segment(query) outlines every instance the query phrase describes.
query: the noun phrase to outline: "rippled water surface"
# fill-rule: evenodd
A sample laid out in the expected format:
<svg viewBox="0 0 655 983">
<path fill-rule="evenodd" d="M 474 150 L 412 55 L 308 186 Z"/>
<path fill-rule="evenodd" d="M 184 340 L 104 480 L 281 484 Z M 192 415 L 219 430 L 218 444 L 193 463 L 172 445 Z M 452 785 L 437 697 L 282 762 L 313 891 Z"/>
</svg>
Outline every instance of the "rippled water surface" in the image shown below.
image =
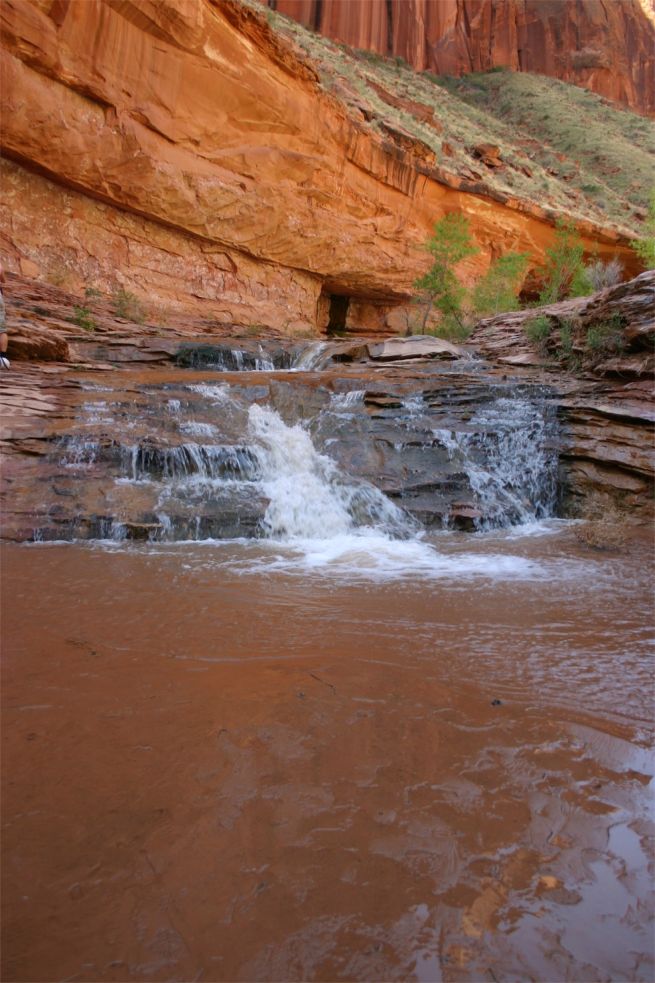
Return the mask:
<svg viewBox="0 0 655 983">
<path fill-rule="evenodd" d="M 2 550 L 4 591 L 4 978 L 14 980 L 652 980 L 650 767 L 652 564 L 650 546 L 633 537 L 619 554 L 596 554 L 577 544 L 570 524 L 550 520 L 512 531 L 391 537 L 376 523 L 322 540 L 320 533 L 276 536 L 273 516 L 269 539 L 202 543 L 5 545 Z"/>
</svg>

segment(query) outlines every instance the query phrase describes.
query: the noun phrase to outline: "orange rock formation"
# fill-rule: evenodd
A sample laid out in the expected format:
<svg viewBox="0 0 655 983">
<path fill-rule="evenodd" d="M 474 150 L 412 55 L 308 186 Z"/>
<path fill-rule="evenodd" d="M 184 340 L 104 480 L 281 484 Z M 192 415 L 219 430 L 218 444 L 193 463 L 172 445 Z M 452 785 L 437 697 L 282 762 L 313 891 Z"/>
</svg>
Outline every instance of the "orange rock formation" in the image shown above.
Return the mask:
<svg viewBox="0 0 655 983">
<path fill-rule="evenodd" d="M 655 16 L 645 0 L 585 0 L 575 3 L 562 0 L 360 0 L 263 0 L 268 6 L 335 40 L 385 55 L 400 56 L 418 70 L 429 70 L 439 74 L 459 75 L 500 66 L 552 76 L 584 87 L 643 112 L 655 112 Z"/>
<path fill-rule="evenodd" d="M 350 297 L 347 326 L 363 330 L 404 330 L 403 305 L 428 261 L 422 245 L 435 220 L 447 211 L 461 210 L 468 216 L 481 251 L 463 275 L 478 273 L 499 250 L 517 248 L 539 257 L 552 239 L 552 215 L 526 201 L 495 201 L 429 162 L 423 144 L 400 145 L 352 118 L 342 104 L 319 88 L 313 68 L 293 53 L 268 26 L 265 19 L 234 0 L 4 0 L 0 6 L 3 109 L 0 130 L 4 158 L 0 234 L 9 269 L 78 289 L 123 287 L 168 310 L 193 309 L 222 324 L 263 324 L 293 334 L 326 329 L 335 294 Z M 622 255 L 628 270 L 634 266 L 628 246 L 616 233 L 588 227 L 586 243 Z"/>
</svg>

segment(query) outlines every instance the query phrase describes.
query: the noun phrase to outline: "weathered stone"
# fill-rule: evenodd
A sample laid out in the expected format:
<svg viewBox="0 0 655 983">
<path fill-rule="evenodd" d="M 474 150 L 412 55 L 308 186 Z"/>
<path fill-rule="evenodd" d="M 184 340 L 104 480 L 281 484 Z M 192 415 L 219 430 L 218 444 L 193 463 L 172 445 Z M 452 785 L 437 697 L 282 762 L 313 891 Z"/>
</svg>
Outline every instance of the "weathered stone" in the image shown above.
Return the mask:
<svg viewBox="0 0 655 983">
<path fill-rule="evenodd" d="M 493 168 L 502 167 L 503 165 L 500 149 L 497 145 L 487 144 L 479 144 L 473 148 L 473 155 L 479 159 L 487 166 Z"/>
<path fill-rule="evenodd" d="M 58 3 L 55 8 L 38 0 L 1 3 L 3 109 L 0 130 L 3 151 L 0 225 L 7 244 L 6 267 L 56 282 L 81 295 L 91 286 L 111 295 L 118 288 L 134 293 L 148 310 L 148 319 L 165 325 L 181 315 L 204 316 L 217 328 L 260 324 L 293 338 L 327 331 L 332 296 L 352 298 L 347 329 L 397 331 L 397 305 L 407 303 L 428 261 L 422 246 L 441 214 L 463 210 L 482 249 L 461 270 L 468 281 L 486 269 L 493 248 L 525 249 L 538 259 L 552 242 L 554 214 L 524 196 L 519 200 L 485 186 L 475 169 L 454 173 L 434 165 L 434 152 L 409 130 L 389 122 L 385 133 L 362 124 L 366 106 L 353 110 L 319 85 L 318 69 L 268 26 L 265 16 L 233 0 L 173 2 L 143 3 Z M 583 229 L 586 244 L 634 263 L 626 234 L 590 224 Z"/>
<path fill-rule="evenodd" d="M 580 85 L 645 112 L 655 110 L 655 81 L 653 77 L 655 57 L 655 18 L 646 4 L 635 0 L 607 3 L 554 3 L 549 0 L 495 0 L 491 3 L 481 3 L 477 0 L 373 0 L 345 3 L 340 0 L 276 0 L 276 9 L 341 42 L 387 55 L 401 56 L 418 70 L 429 70 L 438 74 L 461 75 L 498 67 L 553 76 Z"/>
<path fill-rule="evenodd" d="M 655 270 L 650 270 L 632 279 L 587 297 L 571 299 L 539 308 L 505 313 L 481 320 L 477 325 L 470 339 L 486 355 L 501 360 L 507 364 L 526 364 L 544 359 L 544 352 L 538 352 L 526 333 L 526 325 L 537 317 L 547 317 L 551 320 L 553 337 L 562 324 L 572 325 L 582 351 L 583 340 L 590 327 L 618 323 L 623 350 L 599 361 L 586 360 L 585 370 L 596 375 L 614 374 L 629 377 L 647 377 L 653 373 L 653 351 L 655 344 Z M 552 357 L 554 353 L 552 340 L 546 346 Z"/>
<path fill-rule="evenodd" d="M 456 359 L 466 357 L 465 349 L 443 339 L 426 336 L 413 336 L 408 338 L 392 338 L 379 343 L 367 344 L 367 350 L 372 360 L 381 361 L 424 358 Z"/>
<path fill-rule="evenodd" d="M 20 360 L 45 361 L 69 361 L 70 353 L 68 342 L 61 335 L 38 328 L 32 325 L 21 324 L 12 330 L 8 351 L 11 359 Z"/>
</svg>

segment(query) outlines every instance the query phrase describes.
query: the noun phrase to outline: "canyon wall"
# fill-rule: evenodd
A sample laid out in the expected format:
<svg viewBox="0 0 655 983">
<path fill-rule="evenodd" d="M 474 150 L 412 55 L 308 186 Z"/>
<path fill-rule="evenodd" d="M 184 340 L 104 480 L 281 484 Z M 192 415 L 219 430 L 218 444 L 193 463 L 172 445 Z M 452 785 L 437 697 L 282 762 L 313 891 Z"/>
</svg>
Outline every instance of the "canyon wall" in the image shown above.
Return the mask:
<svg viewBox="0 0 655 983">
<path fill-rule="evenodd" d="M 423 244 L 436 219 L 451 210 L 464 212 L 482 251 L 461 271 L 469 279 L 483 270 L 497 250 L 520 249 L 539 259 L 553 238 L 553 216 L 534 203 L 493 198 L 433 165 L 419 141 L 400 145 L 351 115 L 339 99 L 321 89 L 311 64 L 297 55 L 269 28 L 265 17 L 232 0 L 5 0 L 0 4 L 2 112 L 1 127 L 3 197 L 0 206 L 0 246 L 8 269 L 82 291 L 86 288 L 132 290 L 156 307 L 201 312 L 220 324 L 265 325 L 288 334 L 316 333 L 327 328 L 333 295 L 351 298 L 347 326 L 357 331 L 403 330 L 412 281 L 429 265 Z M 603 255 L 619 253 L 629 270 L 636 264 L 626 241 L 615 232 L 589 226 L 584 241 Z"/>
<path fill-rule="evenodd" d="M 402 58 L 419 71 L 428 70 L 438 74 L 460 75 L 500 66 L 547 75 L 588 88 L 601 95 L 647 113 L 655 112 L 655 16 L 648 0 L 446 0 L 263 0 L 268 6 L 333 39 L 352 46 Z"/>
</svg>

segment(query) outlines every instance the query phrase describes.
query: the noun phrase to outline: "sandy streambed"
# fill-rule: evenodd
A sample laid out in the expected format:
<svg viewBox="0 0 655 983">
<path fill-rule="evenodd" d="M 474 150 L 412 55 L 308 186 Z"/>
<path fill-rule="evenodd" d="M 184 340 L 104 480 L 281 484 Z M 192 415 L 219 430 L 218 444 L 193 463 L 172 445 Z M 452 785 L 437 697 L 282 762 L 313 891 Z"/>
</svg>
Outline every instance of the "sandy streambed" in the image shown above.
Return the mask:
<svg viewBox="0 0 655 983">
<path fill-rule="evenodd" d="M 647 662 L 652 566 L 648 551 L 635 541 L 626 553 L 608 557 L 580 551 L 566 526 L 535 535 L 437 536 L 430 545 L 444 562 L 412 574 L 411 563 L 362 564 L 362 557 L 324 556 L 307 566 L 307 553 L 260 542 L 155 546 L 7 545 L 2 550 L 4 616 L 3 975 L 6 980 L 650 980 L 653 972 L 649 863 L 649 757 L 650 681 Z"/>
</svg>

